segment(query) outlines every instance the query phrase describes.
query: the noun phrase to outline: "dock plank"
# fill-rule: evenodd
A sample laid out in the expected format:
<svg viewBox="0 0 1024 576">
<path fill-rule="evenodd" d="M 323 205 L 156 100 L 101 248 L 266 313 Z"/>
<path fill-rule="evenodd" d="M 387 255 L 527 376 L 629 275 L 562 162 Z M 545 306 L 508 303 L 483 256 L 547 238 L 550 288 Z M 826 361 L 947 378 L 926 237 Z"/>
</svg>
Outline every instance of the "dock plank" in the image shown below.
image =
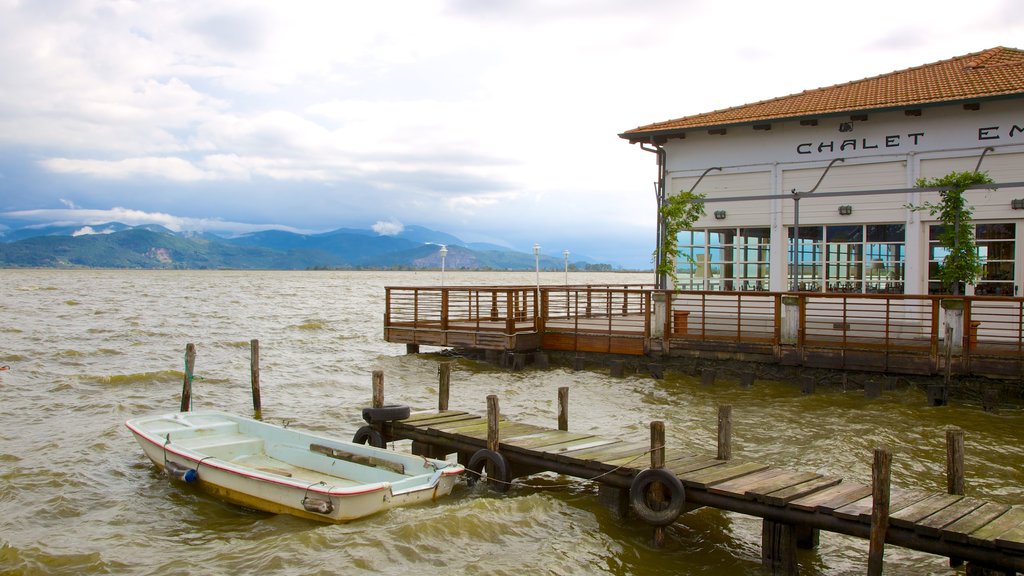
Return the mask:
<svg viewBox="0 0 1024 576">
<path fill-rule="evenodd" d="M 602 461 L 607 458 L 618 457 L 627 453 L 635 453 L 639 451 L 646 451 L 650 443 L 618 441 L 607 445 L 570 451 L 563 454 L 559 454 L 555 459 L 562 460 L 567 459 L 589 461 Z"/>
<path fill-rule="evenodd" d="M 872 487 L 862 485 L 857 483 L 843 482 L 789 502 L 788 506 L 805 511 L 820 511 L 829 512 L 869 495 Z"/>
<path fill-rule="evenodd" d="M 865 523 L 870 523 L 873 504 L 872 498 L 868 496 L 835 510 L 832 515 L 845 519 L 856 520 Z M 893 488 L 890 492 L 890 504 L 889 508 L 890 514 L 894 513 L 929 497 L 934 494 L 926 491 Z"/>
<path fill-rule="evenodd" d="M 975 545 L 991 548 L 996 546 L 996 541 L 1003 536 L 1004 533 L 1010 532 L 1019 527 L 1024 520 L 1024 508 L 1016 507 L 1010 509 L 1000 516 L 968 535 L 968 542 Z"/>
<path fill-rule="evenodd" d="M 580 439 L 580 441 L 560 446 L 552 450 L 547 451 L 548 454 L 553 456 L 562 455 L 567 455 L 571 457 L 574 453 L 588 449 L 602 447 L 606 447 L 619 442 L 618 440 L 610 439 L 596 436 L 592 436 L 588 438 Z"/>
<path fill-rule="evenodd" d="M 995 540 L 997 547 L 1013 550 L 1017 552 L 1024 552 L 1024 524 L 1021 524 L 997 537 Z"/>
<path fill-rule="evenodd" d="M 708 492 L 719 494 L 727 495 L 740 498 L 746 498 L 746 493 L 750 487 L 760 482 L 773 479 L 786 472 L 784 470 L 773 468 L 769 468 L 764 470 L 717 484 L 708 488 Z"/>
<path fill-rule="evenodd" d="M 521 449 L 528 450 L 538 450 L 544 447 L 556 445 L 583 439 L 592 439 L 593 435 L 581 433 L 573 433 L 565 431 L 553 430 L 542 430 L 538 434 L 516 439 L 510 439 L 507 443 Z"/>
<path fill-rule="evenodd" d="M 821 478 L 820 474 L 813 472 L 804 472 L 782 471 L 782 473 L 770 479 L 748 487 L 744 496 L 748 499 L 757 499 L 762 496 L 782 489 L 800 484 L 814 479 Z"/>
<path fill-rule="evenodd" d="M 912 529 L 919 522 L 925 518 L 963 499 L 964 496 L 944 494 L 935 494 L 931 496 L 900 510 L 890 514 L 890 522 L 892 525 Z"/>
<path fill-rule="evenodd" d="M 666 467 L 678 476 L 682 477 L 683 475 L 697 472 L 719 466 L 724 465 L 727 461 L 718 459 L 710 456 L 696 457 L 674 462 L 667 463 Z"/>
<path fill-rule="evenodd" d="M 940 537 L 947 540 L 963 543 L 968 542 L 968 535 L 1007 512 L 1010 508 L 1008 505 L 986 502 L 976 510 L 943 528 Z"/>
<path fill-rule="evenodd" d="M 544 430 L 534 425 L 526 424 L 520 424 L 509 422 L 501 422 L 499 425 L 499 441 L 504 444 L 507 438 L 512 438 L 540 433 Z M 460 430 L 459 435 L 477 439 L 486 440 L 488 436 L 488 428 L 486 424 L 481 428 L 476 427 L 469 429 Z"/>
<path fill-rule="evenodd" d="M 405 425 L 415 426 L 419 427 L 431 423 L 445 422 L 460 419 L 478 419 L 480 416 L 461 411 L 444 411 L 440 412 L 434 411 L 421 411 L 412 413 L 409 418 L 398 421 Z"/>
<path fill-rule="evenodd" d="M 984 503 L 974 498 L 964 497 L 964 498 L 937 512 L 923 519 L 915 525 L 915 532 L 928 536 L 938 537 L 942 528 L 956 521 L 977 509 Z"/>
<path fill-rule="evenodd" d="M 792 501 L 808 496 L 812 494 L 832 487 L 842 482 L 842 478 L 830 476 L 821 476 L 821 477 L 784 488 L 775 491 L 762 494 L 755 494 L 755 500 L 769 504 L 779 506 L 783 506 Z"/>
<path fill-rule="evenodd" d="M 730 480 L 767 469 L 770 465 L 753 462 L 734 462 L 730 461 L 730 463 L 717 466 L 680 476 L 680 480 L 686 485 L 701 488 L 706 488 L 710 485 Z"/>
</svg>

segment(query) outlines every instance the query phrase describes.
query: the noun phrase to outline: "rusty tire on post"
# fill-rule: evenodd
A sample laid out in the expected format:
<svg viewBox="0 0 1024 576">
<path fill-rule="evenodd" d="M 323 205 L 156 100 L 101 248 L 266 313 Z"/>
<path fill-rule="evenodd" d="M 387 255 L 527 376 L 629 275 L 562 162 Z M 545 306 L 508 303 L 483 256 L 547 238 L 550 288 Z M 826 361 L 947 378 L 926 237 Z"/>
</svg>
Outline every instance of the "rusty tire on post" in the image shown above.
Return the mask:
<svg viewBox="0 0 1024 576">
<path fill-rule="evenodd" d="M 382 433 L 378 430 L 370 426 L 363 426 L 354 434 L 352 442 L 356 444 L 368 444 L 371 446 L 379 448 L 385 448 L 386 444 Z"/>
<path fill-rule="evenodd" d="M 636 476 L 630 486 L 629 497 L 630 504 L 635 513 L 645 522 L 653 526 L 668 526 L 675 522 L 683 510 L 685 503 L 685 489 L 680 480 L 670 470 L 658 468 L 650 468 L 642 471 Z M 656 509 L 648 500 L 648 492 L 655 483 L 661 484 L 666 489 L 665 502 Z"/>
<path fill-rule="evenodd" d="M 467 477 L 467 482 L 471 485 L 475 484 L 478 478 L 482 477 L 489 463 L 490 469 L 488 476 L 490 488 L 498 492 L 507 492 L 510 486 L 511 478 L 509 465 L 504 456 L 497 452 L 487 449 L 480 449 L 473 454 L 466 468 L 470 473 Z"/>
</svg>

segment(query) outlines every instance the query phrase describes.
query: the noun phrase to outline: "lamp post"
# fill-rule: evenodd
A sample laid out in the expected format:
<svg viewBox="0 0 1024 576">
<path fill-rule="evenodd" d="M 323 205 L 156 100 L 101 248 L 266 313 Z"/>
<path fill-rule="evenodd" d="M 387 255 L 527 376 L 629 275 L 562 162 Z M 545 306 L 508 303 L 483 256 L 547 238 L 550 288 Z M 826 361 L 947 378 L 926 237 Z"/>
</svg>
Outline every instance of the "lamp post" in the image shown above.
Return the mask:
<svg viewBox="0 0 1024 576">
<path fill-rule="evenodd" d="M 445 284 L 445 262 L 446 256 L 448 252 L 446 245 L 442 245 L 439 252 L 441 259 L 441 287 L 443 288 Z"/>
<path fill-rule="evenodd" d="M 539 278 L 539 254 L 540 248 L 539 244 L 535 243 L 533 247 L 533 251 L 535 256 L 535 261 L 536 283 L 539 295 L 539 289 L 540 285 Z"/>
<path fill-rule="evenodd" d="M 563 250 L 563 254 L 565 265 L 565 284 L 568 285 L 568 273 L 569 257 L 570 253 L 568 249 Z"/>
</svg>

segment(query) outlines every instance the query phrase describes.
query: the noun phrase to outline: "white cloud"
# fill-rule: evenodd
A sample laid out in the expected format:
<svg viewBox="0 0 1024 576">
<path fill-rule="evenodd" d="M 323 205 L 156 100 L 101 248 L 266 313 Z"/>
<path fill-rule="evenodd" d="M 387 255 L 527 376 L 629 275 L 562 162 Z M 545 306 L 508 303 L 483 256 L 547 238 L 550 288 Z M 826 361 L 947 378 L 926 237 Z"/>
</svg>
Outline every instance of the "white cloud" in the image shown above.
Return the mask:
<svg viewBox="0 0 1024 576">
<path fill-rule="evenodd" d="M 383 236 L 396 236 L 404 230 L 404 226 L 396 220 L 391 220 L 389 221 L 378 221 L 372 226 L 372 230 Z"/>
<path fill-rule="evenodd" d="M 212 218 L 200 218 L 184 217 L 158 212 L 150 212 L 120 207 L 109 209 L 44 209 L 0 212 L 0 217 L 32 223 L 69 226 L 85 225 L 74 234 L 109 233 L 113 231 L 109 228 L 96 232 L 92 226 L 117 222 L 131 226 L 155 224 L 176 232 L 207 232 L 241 234 L 271 229 L 285 230 L 297 233 L 312 233 L 312 230 L 277 224 L 257 224 L 237 222 Z"/>
</svg>

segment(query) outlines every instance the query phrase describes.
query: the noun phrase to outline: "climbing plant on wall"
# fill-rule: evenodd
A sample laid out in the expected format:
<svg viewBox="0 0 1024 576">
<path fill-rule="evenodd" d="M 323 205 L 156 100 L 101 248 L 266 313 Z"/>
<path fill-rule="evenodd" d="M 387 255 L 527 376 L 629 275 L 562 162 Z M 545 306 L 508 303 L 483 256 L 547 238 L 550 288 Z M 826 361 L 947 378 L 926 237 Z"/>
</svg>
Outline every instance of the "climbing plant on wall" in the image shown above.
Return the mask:
<svg viewBox="0 0 1024 576">
<path fill-rule="evenodd" d="M 976 250 L 974 228 L 972 224 L 973 209 L 964 199 L 964 192 L 969 186 L 992 183 L 992 179 L 985 172 L 958 172 L 954 171 L 940 178 L 920 179 L 915 183 L 918 188 L 941 187 L 947 188 L 940 192 L 940 202 L 926 202 L 920 205 L 907 205 L 912 211 L 927 210 L 933 216 L 937 217 L 942 226 L 938 239 L 940 243 L 947 251 L 947 255 L 939 265 L 939 277 L 945 289 L 952 289 L 952 294 L 960 294 L 961 285 L 974 285 L 982 271 L 982 263 Z"/>
<path fill-rule="evenodd" d="M 673 289 L 678 282 L 677 258 L 681 256 L 694 265 L 695 263 L 689 254 L 680 254 L 678 244 L 678 237 L 681 232 L 692 229 L 694 223 L 705 214 L 704 200 L 705 194 L 695 194 L 689 191 L 682 191 L 677 194 L 668 196 L 665 204 L 659 209 L 663 221 L 665 225 L 665 233 L 662 239 L 661 253 L 665 255 L 663 261 L 656 263 L 656 271 L 659 275 L 664 274 L 671 278 Z"/>
</svg>

